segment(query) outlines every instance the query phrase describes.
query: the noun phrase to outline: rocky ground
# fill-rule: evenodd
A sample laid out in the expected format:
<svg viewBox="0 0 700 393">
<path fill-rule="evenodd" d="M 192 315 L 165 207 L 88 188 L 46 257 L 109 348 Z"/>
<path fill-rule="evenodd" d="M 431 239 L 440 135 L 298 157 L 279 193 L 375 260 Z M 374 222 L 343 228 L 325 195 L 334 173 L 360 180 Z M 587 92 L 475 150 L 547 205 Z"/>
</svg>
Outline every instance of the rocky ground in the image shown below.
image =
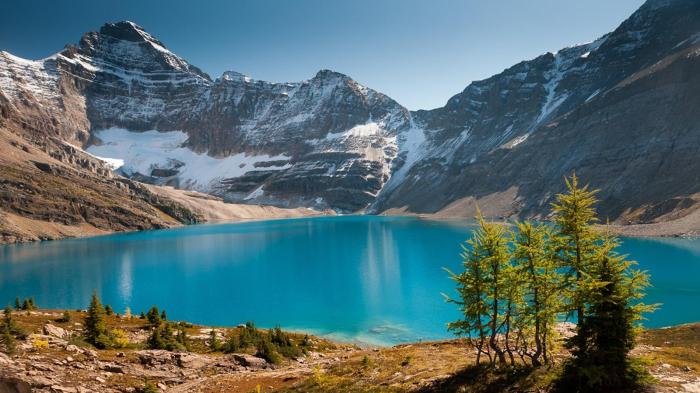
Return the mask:
<svg viewBox="0 0 700 393">
<path fill-rule="evenodd" d="M 174 352 L 142 349 L 149 332 L 146 320 L 114 316 L 108 317 L 108 326 L 126 331 L 130 344 L 124 349 L 95 350 L 79 338 L 84 312 L 70 312 L 71 322 L 59 322 L 62 312 L 54 310 L 16 311 L 12 317 L 31 334 L 17 345 L 17 352 L 12 357 L 0 353 L 0 392 L 139 392 L 149 380 L 158 390 L 168 392 L 433 392 L 451 391 L 472 392 L 520 391 L 547 392 L 560 367 L 498 371 L 473 367 L 473 355 L 464 340 L 405 344 L 387 348 L 361 348 L 312 337 L 305 356 L 273 365 L 249 353 L 227 354 L 209 351 L 207 343 L 212 327 L 188 326 L 191 343 L 191 352 Z M 664 392 L 700 392 L 700 323 L 664 329 L 650 330 L 643 334 L 633 354 L 642 360 L 656 380 L 647 391 Z M 232 329 L 214 328 L 223 339 Z M 561 351 L 557 356 L 559 365 L 568 354 Z M 301 342 L 302 335 L 291 335 L 295 342 Z M 561 325 L 564 332 L 571 326 Z"/>
</svg>

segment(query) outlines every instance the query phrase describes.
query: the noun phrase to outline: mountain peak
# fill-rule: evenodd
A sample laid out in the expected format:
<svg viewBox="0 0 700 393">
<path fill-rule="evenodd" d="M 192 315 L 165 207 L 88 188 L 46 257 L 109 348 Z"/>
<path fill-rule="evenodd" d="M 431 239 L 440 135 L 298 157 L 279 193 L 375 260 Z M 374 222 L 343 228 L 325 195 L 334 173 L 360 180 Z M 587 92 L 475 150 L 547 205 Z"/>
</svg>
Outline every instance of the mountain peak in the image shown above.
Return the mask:
<svg viewBox="0 0 700 393">
<path fill-rule="evenodd" d="M 134 42 L 141 42 L 148 41 L 157 43 L 162 46 L 162 43 L 161 43 L 147 32 L 140 26 L 133 22 L 129 21 L 120 21 L 113 23 L 105 23 L 100 29 L 100 34 L 110 36 L 122 40 Z"/>
<path fill-rule="evenodd" d="M 350 77 L 342 73 L 338 72 L 328 69 L 322 69 L 317 72 L 313 79 L 325 79 L 334 78 L 351 79 Z"/>
<path fill-rule="evenodd" d="M 252 78 L 247 75 L 234 71 L 225 71 L 222 75 L 220 79 L 227 81 L 233 81 L 248 82 L 252 82 L 253 80 Z"/>
</svg>

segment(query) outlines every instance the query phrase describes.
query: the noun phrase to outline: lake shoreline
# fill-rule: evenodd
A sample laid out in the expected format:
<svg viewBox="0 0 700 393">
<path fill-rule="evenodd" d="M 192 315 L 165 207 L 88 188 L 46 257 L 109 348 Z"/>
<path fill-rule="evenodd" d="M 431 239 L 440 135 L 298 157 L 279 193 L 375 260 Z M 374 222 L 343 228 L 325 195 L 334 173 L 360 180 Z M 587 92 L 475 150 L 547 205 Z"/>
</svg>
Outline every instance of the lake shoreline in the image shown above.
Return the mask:
<svg viewBox="0 0 700 393">
<path fill-rule="evenodd" d="M 283 208 L 267 205 L 257 205 L 235 204 L 216 201 L 213 206 L 208 206 L 199 212 L 206 211 L 206 219 L 199 223 L 174 225 L 170 228 L 152 229 L 146 231 L 157 231 L 163 229 L 179 228 L 192 225 L 211 224 L 226 224 L 273 220 L 299 218 L 346 216 L 409 217 L 429 221 L 464 223 L 476 223 L 475 219 L 468 217 L 445 217 L 438 214 L 411 213 L 406 212 L 371 214 L 339 214 L 330 210 L 321 211 L 304 208 Z M 600 227 L 619 236 L 635 238 L 685 238 L 689 239 L 700 238 L 700 215 L 695 225 L 695 217 L 663 222 L 643 224 L 615 224 L 601 225 Z M 42 236 L 29 236 L 21 238 L 9 238 L 0 236 L 0 245 L 11 244 L 18 244 L 67 239 L 92 237 L 120 233 L 128 233 L 141 232 L 145 230 L 115 231 L 103 230 L 88 226 L 78 226 L 72 227 L 64 226 L 54 223 L 31 223 L 27 225 L 39 225 L 37 231 L 48 233 Z M 211 213 L 216 210 L 218 205 L 224 205 L 229 212 L 223 213 Z M 190 192 L 194 195 L 201 193 Z M 198 195 L 194 199 L 202 198 Z"/>
</svg>

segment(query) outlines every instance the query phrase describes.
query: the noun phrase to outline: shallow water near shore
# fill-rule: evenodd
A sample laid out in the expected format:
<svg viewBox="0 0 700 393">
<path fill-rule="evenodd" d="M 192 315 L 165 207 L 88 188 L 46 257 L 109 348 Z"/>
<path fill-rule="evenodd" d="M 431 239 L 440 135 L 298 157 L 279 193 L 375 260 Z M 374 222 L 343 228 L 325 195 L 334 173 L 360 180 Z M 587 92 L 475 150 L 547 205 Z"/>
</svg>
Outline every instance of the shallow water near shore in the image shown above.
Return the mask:
<svg viewBox="0 0 700 393">
<path fill-rule="evenodd" d="M 454 294 L 454 285 L 442 267 L 456 271 L 460 269 L 460 245 L 475 228 L 467 222 L 435 221 L 404 217 L 346 216 L 279 220 L 189 226 L 170 230 L 148 231 L 38 243 L 0 246 L 0 304 L 14 302 L 15 297 L 34 296 L 41 308 L 85 308 L 94 289 L 119 313 L 129 306 L 135 315 L 153 305 L 166 309 L 170 319 L 213 325 L 228 326 L 252 320 L 262 327 L 281 326 L 288 329 L 306 331 L 340 340 L 382 345 L 411 341 L 452 338 L 445 325 L 459 317 L 455 306 L 445 302 L 441 293 Z M 662 309 L 648 316 L 645 326 L 656 327 L 700 321 L 700 239 L 643 239 L 625 238 L 621 249 L 653 275 L 647 303 L 663 303 Z"/>
</svg>

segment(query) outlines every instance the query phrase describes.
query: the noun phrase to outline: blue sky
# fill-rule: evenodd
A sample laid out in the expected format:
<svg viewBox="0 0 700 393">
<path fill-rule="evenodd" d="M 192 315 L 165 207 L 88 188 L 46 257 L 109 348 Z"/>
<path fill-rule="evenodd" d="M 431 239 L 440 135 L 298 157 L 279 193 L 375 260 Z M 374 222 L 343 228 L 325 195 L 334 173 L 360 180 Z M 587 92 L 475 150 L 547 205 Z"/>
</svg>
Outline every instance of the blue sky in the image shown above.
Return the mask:
<svg viewBox="0 0 700 393">
<path fill-rule="evenodd" d="M 215 78 L 226 70 L 236 70 L 254 78 L 278 82 L 308 79 L 320 69 L 326 68 L 345 73 L 366 85 L 387 94 L 410 109 L 430 109 L 444 105 L 448 98 L 463 89 L 471 81 L 486 78 L 520 61 L 573 44 L 590 41 L 613 29 L 644 2 L 640 0 L 352 0 L 341 1 L 321 0 L 214 0 L 210 1 L 172 0 L 166 1 L 4 0 L 0 10 L 0 48 L 22 57 L 38 59 L 59 51 L 65 44 L 78 42 L 82 33 L 99 29 L 104 22 L 128 19 L 142 26 L 170 49 Z"/>
</svg>

